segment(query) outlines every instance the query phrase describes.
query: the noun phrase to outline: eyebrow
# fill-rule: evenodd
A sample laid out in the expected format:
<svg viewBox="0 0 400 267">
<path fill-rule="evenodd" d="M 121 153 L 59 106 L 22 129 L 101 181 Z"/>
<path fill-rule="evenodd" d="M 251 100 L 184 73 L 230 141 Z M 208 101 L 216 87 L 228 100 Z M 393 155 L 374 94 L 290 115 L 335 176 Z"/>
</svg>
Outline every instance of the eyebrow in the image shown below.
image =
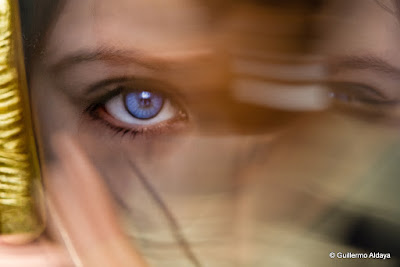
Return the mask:
<svg viewBox="0 0 400 267">
<path fill-rule="evenodd" d="M 154 69 L 158 70 L 167 68 L 170 64 L 165 60 L 158 58 L 146 56 L 141 52 L 134 50 L 123 50 L 117 49 L 110 47 L 104 47 L 93 50 L 83 50 L 74 52 L 63 57 L 55 62 L 50 64 L 49 68 L 56 73 L 58 73 L 64 70 L 75 66 L 80 64 L 93 62 L 100 61 L 107 62 L 115 64 L 130 64 L 135 63 L 141 65 L 150 69 Z"/>
<path fill-rule="evenodd" d="M 54 63 L 50 63 L 49 69 L 57 73 L 80 64 L 81 64 L 99 61 L 107 62 L 113 64 L 130 64 L 134 63 L 145 67 L 152 70 L 160 70 L 173 69 L 177 67 L 179 68 L 179 64 L 187 60 L 200 59 L 208 61 L 214 57 L 216 51 L 206 50 L 182 51 L 172 53 L 168 53 L 156 55 L 147 54 L 138 50 L 129 50 L 117 49 L 113 47 L 101 47 L 91 50 L 83 50 L 74 52 L 63 57 Z"/>
<path fill-rule="evenodd" d="M 392 76 L 396 78 L 400 77 L 400 68 L 395 66 L 380 58 L 376 56 L 370 55 L 363 56 L 350 56 L 337 59 L 333 60 L 328 69 L 334 73 L 339 72 L 345 70 L 371 70 L 375 71 Z"/>
</svg>

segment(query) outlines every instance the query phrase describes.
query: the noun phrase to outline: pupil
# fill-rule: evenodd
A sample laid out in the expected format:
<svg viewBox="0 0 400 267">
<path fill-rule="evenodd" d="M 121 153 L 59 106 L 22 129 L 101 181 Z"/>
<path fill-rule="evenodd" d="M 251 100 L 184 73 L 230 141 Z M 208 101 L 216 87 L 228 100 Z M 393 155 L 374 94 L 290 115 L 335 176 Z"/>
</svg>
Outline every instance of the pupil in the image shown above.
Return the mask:
<svg viewBox="0 0 400 267">
<path fill-rule="evenodd" d="M 150 92 L 144 91 L 142 93 L 141 91 L 140 97 L 141 95 L 140 104 L 142 108 L 148 108 L 150 107 L 152 103 L 151 98 L 152 96 Z"/>
<path fill-rule="evenodd" d="M 147 107 L 151 106 L 151 99 L 142 99 L 144 98 L 140 99 L 141 106 L 144 108 L 149 108 Z"/>
</svg>

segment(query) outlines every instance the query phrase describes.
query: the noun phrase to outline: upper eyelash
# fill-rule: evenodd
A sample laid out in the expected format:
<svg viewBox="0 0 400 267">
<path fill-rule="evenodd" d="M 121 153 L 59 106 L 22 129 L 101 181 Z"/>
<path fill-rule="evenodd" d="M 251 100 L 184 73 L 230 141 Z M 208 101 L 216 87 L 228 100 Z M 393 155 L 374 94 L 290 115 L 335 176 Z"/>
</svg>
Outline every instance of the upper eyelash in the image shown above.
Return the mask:
<svg viewBox="0 0 400 267">
<path fill-rule="evenodd" d="M 133 77 L 120 77 L 116 78 L 113 78 L 104 80 L 97 83 L 92 86 L 91 85 L 87 91 L 87 94 L 90 94 L 97 90 L 99 90 L 99 88 L 105 87 L 109 85 L 116 84 L 121 84 L 125 82 L 130 81 L 138 80 L 137 78 Z"/>
<path fill-rule="evenodd" d="M 350 96 L 352 94 L 351 87 L 355 88 L 358 87 L 357 90 L 365 90 L 365 94 L 355 95 L 356 102 L 347 102 L 339 99 L 333 102 L 332 109 L 349 114 L 365 121 L 378 123 L 393 124 L 397 125 L 398 119 L 392 116 L 391 117 L 391 112 L 400 102 L 398 99 L 393 99 L 385 95 L 378 89 L 362 83 L 346 82 L 332 82 L 328 84 L 328 88 L 332 89 L 332 91 L 341 87 L 344 93 L 349 92 Z"/>
<path fill-rule="evenodd" d="M 109 100 L 118 95 L 122 93 L 123 89 L 121 85 L 119 86 L 115 86 L 115 89 L 108 91 L 105 94 L 98 97 L 97 97 L 91 101 L 92 103 L 85 109 L 88 110 L 89 110 L 91 106 L 96 105 L 102 105 L 106 103 Z"/>
<path fill-rule="evenodd" d="M 88 95 L 92 94 L 94 92 L 111 85 L 113 89 L 109 90 L 105 95 L 93 99 L 93 102 L 99 102 L 104 101 L 111 98 L 109 96 L 114 96 L 123 91 L 123 87 L 130 83 L 137 84 L 135 83 L 142 84 L 150 84 L 152 83 L 157 85 L 157 92 L 160 93 L 166 97 L 180 100 L 184 98 L 178 90 L 171 90 L 176 87 L 168 83 L 159 81 L 154 79 L 140 78 L 128 76 L 124 76 L 122 77 L 112 78 L 97 83 L 89 87 L 86 91 Z"/>
<path fill-rule="evenodd" d="M 365 91 L 365 93 L 361 92 L 356 98 L 361 103 L 366 105 L 385 106 L 390 106 L 395 105 L 400 103 L 399 100 L 391 99 L 386 96 L 376 89 L 370 86 L 363 84 L 358 83 L 338 82 L 329 82 L 328 87 L 334 91 L 341 89 L 347 89 L 343 91 L 350 95 L 355 94 L 356 90 L 361 91 L 360 88 Z"/>
</svg>

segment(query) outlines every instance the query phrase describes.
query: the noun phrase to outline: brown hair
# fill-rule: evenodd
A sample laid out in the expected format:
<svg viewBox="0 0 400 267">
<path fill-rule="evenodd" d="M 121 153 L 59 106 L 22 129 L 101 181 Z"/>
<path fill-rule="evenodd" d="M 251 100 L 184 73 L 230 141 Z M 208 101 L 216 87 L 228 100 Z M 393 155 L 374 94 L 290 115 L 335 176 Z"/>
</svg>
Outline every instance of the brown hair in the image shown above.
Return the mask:
<svg viewBox="0 0 400 267">
<path fill-rule="evenodd" d="M 65 1 L 61 0 L 19 0 L 22 34 L 26 65 L 29 73 L 29 67 L 32 59 L 41 53 L 46 36 L 53 24 Z"/>
</svg>

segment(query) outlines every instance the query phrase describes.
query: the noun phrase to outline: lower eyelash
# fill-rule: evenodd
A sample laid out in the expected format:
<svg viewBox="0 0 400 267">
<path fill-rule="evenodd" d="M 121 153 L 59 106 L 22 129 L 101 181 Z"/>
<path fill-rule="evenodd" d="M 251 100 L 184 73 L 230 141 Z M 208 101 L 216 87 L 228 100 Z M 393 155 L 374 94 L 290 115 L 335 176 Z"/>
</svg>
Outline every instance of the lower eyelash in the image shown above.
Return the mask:
<svg viewBox="0 0 400 267">
<path fill-rule="evenodd" d="M 138 130 L 136 129 L 130 129 L 118 126 L 111 123 L 106 120 L 100 116 L 100 111 L 106 112 L 103 103 L 96 103 L 98 104 L 93 104 L 86 108 L 83 113 L 88 115 L 91 120 L 98 122 L 110 129 L 114 132 L 114 135 L 119 135 L 122 137 L 128 134 L 132 139 L 139 135 L 148 136 L 152 136 L 161 134 L 173 129 L 171 125 L 179 121 L 183 122 L 187 122 L 187 115 L 181 111 L 176 118 L 162 124 L 162 126 L 154 126 L 150 129 L 146 127 L 147 128 L 142 128 Z"/>
<path fill-rule="evenodd" d="M 92 120 L 100 123 L 112 130 L 114 131 L 115 135 L 119 135 L 124 136 L 128 134 L 133 138 L 135 138 L 138 134 L 142 134 L 143 130 L 139 131 L 141 130 L 128 129 L 114 125 L 105 120 L 99 116 L 99 114 L 98 109 L 103 108 L 101 104 L 94 104 L 89 106 L 89 107 L 85 109 L 84 114 L 87 114 Z"/>
</svg>

